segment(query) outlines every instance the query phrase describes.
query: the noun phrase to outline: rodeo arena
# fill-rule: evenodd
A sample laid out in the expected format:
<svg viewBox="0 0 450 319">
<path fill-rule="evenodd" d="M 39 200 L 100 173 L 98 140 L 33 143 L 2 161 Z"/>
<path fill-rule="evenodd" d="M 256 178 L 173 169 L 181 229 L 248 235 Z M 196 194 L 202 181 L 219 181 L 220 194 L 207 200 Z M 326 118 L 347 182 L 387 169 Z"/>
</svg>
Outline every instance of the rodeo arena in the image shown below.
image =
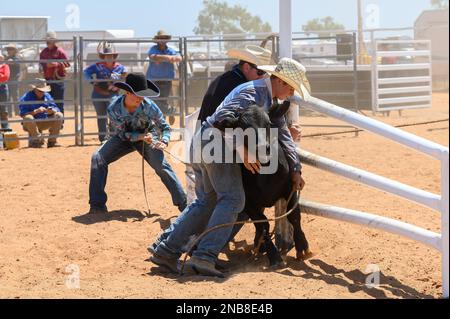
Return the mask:
<svg viewBox="0 0 450 319">
<path fill-rule="evenodd" d="M 413 26 L 385 29 L 364 29 L 361 17 L 357 29 L 330 33 L 293 32 L 292 0 L 279 0 L 280 32 L 268 34 L 229 34 L 179 37 L 160 30 L 147 38 L 136 38 L 133 30 L 53 31 L 48 29 L 48 17 L 0 17 L 0 213 L 0 298 L 263 298 L 440 299 L 449 297 L 449 180 L 448 9 L 423 11 Z M 252 130 L 258 150 L 252 153 L 251 136 L 245 133 L 242 140 L 229 132 Z M 225 162 L 223 152 L 231 151 L 240 161 Z M 277 149 L 276 160 L 264 151 Z"/>
</svg>

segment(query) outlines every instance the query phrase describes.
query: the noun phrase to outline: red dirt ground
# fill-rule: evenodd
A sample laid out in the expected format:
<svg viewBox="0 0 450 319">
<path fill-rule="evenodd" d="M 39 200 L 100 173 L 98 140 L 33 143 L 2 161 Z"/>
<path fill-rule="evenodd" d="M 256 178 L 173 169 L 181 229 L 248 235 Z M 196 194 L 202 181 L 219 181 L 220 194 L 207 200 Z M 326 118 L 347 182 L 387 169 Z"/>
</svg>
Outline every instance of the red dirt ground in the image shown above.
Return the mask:
<svg viewBox="0 0 450 319">
<path fill-rule="evenodd" d="M 88 210 L 88 185 L 91 154 L 99 147 L 91 136 L 86 147 L 72 147 L 73 139 L 60 140 L 64 147 L 56 149 L 23 149 L 0 152 L 0 298 L 435 298 L 441 296 L 440 254 L 432 249 L 401 237 L 361 227 L 312 216 L 303 216 L 303 226 L 315 256 L 305 262 L 296 261 L 289 255 L 287 269 L 274 271 L 264 270 L 265 262 L 251 263 L 236 269 L 224 280 L 206 280 L 202 278 L 179 279 L 166 275 L 145 259 L 149 257 L 146 248 L 177 213 L 170 203 L 170 197 L 160 182 L 148 168 L 146 172 L 151 208 L 158 217 L 144 218 L 145 204 L 141 183 L 140 156 L 132 154 L 111 166 L 107 189 L 111 213 L 108 218 L 90 218 L 85 216 Z M 358 167 L 438 194 L 440 190 L 440 164 L 431 158 L 369 133 L 361 133 L 358 138 L 351 134 L 302 139 L 301 147 L 314 153 Z M 439 213 L 396 197 L 306 166 L 303 172 L 308 185 L 302 195 L 306 199 L 381 215 L 405 221 L 436 232 L 440 232 L 440 218 Z M 433 109 L 404 111 L 402 118 L 394 111 L 390 117 L 375 116 L 380 120 L 394 125 L 448 118 L 449 108 L 448 94 L 438 93 L 434 95 Z M 448 122 L 409 127 L 404 130 L 448 146 Z M 365 286 L 367 266 L 376 264 L 381 271 L 381 286 L 371 289 Z M 76 264 L 80 270 L 80 289 L 69 289 L 65 283 L 68 275 L 66 266 Z M 227 255 L 234 264 L 245 259 L 246 242 L 242 242 Z M 333 124 L 337 121 L 313 114 L 302 118 L 302 124 Z M 239 240 L 251 243 L 254 231 L 252 226 L 246 226 L 239 236 Z M 334 130 L 307 127 L 302 131 L 305 135 Z M 174 164 L 177 174 L 184 180 L 182 165 Z M 95 122 L 85 123 L 91 130 Z M 71 125 L 67 122 L 66 131 L 71 131 Z"/>
</svg>

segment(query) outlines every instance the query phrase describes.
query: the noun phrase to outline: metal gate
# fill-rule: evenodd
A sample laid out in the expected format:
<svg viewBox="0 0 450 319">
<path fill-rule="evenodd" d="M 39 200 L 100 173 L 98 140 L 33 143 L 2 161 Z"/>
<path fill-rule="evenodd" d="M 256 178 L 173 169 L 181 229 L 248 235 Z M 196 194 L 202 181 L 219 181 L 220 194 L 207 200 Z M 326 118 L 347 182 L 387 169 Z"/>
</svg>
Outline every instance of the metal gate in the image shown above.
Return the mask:
<svg viewBox="0 0 450 319">
<path fill-rule="evenodd" d="M 1 104 L 7 107 L 14 113 L 14 108 L 19 105 L 34 104 L 34 101 L 28 102 L 20 102 L 19 100 L 22 95 L 29 90 L 29 85 L 35 83 L 37 78 L 42 78 L 43 76 L 40 71 L 40 66 L 42 63 L 61 62 L 65 62 L 65 60 L 41 60 L 38 56 L 45 46 L 46 40 L 0 40 L 0 48 L 5 47 L 8 43 L 13 43 L 20 47 L 21 52 L 23 56 L 20 59 L 12 61 L 4 61 L 3 63 L 10 65 L 15 64 L 19 64 L 25 77 L 22 81 L 13 80 L 3 83 L 9 85 L 10 98 L 6 101 L 2 101 Z M 68 137 L 74 137 L 76 145 L 79 138 L 77 129 L 78 123 L 78 89 L 77 84 L 78 80 L 78 62 L 76 58 L 78 55 L 78 45 L 76 37 L 69 40 L 59 40 L 59 45 L 65 49 L 69 59 L 67 61 L 71 65 L 67 75 L 64 79 L 47 81 L 48 84 L 57 83 L 65 83 L 65 94 L 63 100 L 55 100 L 54 103 L 65 103 L 64 124 L 64 128 L 65 132 L 55 136 L 50 136 L 43 133 L 44 138 L 53 137 L 61 138 Z M 23 119 L 19 117 L 14 117 L 12 113 L 7 123 L 12 124 L 22 123 Z M 21 129 L 18 132 L 18 140 L 29 140 L 28 134 Z M 44 122 L 53 121 L 53 119 L 42 119 L 33 121 L 37 122 Z M 73 120 L 75 129 L 72 133 L 68 132 Z"/>
<path fill-rule="evenodd" d="M 387 111 L 431 107 L 432 101 L 431 46 L 431 42 L 424 40 L 376 40 L 373 42 L 372 73 L 373 87 L 372 91 L 373 107 L 373 112 L 382 112 Z"/>
</svg>

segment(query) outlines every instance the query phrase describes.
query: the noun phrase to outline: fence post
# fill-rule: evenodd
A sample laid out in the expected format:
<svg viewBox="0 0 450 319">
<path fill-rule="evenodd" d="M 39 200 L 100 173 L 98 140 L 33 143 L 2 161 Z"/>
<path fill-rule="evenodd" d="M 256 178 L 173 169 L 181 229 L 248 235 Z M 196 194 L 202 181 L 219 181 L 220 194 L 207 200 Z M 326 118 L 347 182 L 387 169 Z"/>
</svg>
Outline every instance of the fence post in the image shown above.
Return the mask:
<svg viewBox="0 0 450 319">
<path fill-rule="evenodd" d="M 186 117 L 185 108 L 185 95 L 184 97 L 185 88 L 184 86 L 187 80 L 187 60 L 188 58 L 185 51 L 185 47 L 184 40 L 186 38 L 179 38 L 179 51 L 183 58 L 183 59 L 180 65 L 179 76 L 179 91 L 180 119 L 180 128 L 183 128 L 185 125 L 185 115 Z"/>
<path fill-rule="evenodd" d="M 185 127 L 185 118 L 188 114 L 189 116 L 188 105 L 188 101 L 187 103 L 188 96 L 187 91 L 188 93 L 188 67 L 187 69 L 189 56 L 188 55 L 188 42 L 186 37 L 183 37 L 181 41 L 183 56 L 183 70 L 182 79 L 183 79 L 181 84 L 180 87 L 182 87 L 181 105 L 180 110 L 181 116 L 180 123 L 180 127 L 183 128 Z"/>
<path fill-rule="evenodd" d="M 83 38 L 81 35 L 79 38 L 79 68 L 80 70 L 78 79 L 79 81 L 79 95 L 80 117 L 80 132 L 81 146 L 84 146 L 84 99 L 83 78 L 83 71 L 84 51 L 84 47 Z"/>
<path fill-rule="evenodd" d="M 444 152 L 441 161 L 441 199 L 442 203 L 441 214 L 442 257 L 442 274 L 443 298 L 449 298 L 449 154 L 448 150 Z"/>
<path fill-rule="evenodd" d="M 75 145 L 78 146 L 80 145 L 79 134 L 79 114 L 78 103 L 79 97 L 78 86 L 79 78 L 78 51 L 78 39 L 75 35 L 73 38 L 73 59 L 74 69 L 73 78 L 74 100 L 74 121 Z"/>
<path fill-rule="evenodd" d="M 371 44 L 372 48 L 371 57 L 371 67 L 372 73 L 371 71 L 372 89 L 372 112 L 375 116 L 378 105 L 378 81 L 377 74 L 378 70 L 377 63 L 378 65 L 377 56 L 377 45 L 374 34 L 374 31 L 371 31 Z"/>
</svg>

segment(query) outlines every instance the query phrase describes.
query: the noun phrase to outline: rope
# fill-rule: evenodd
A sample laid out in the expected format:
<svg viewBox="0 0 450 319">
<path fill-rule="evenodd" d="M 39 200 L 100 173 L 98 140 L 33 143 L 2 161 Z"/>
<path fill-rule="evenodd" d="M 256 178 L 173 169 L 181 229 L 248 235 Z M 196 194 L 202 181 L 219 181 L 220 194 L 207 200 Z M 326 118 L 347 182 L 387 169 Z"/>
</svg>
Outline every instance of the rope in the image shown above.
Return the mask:
<svg viewBox="0 0 450 319">
<path fill-rule="evenodd" d="M 196 238 L 196 239 L 191 245 L 189 249 L 185 255 L 183 260 L 181 269 L 179 274 L 183 274 L 184 269 L 187 258 L 203 237 L 212 232 L 219 229 L 229 227 L 233 227 L 237 225 L 254 224 L 259 224 L 269 222 L 275 222 L 284 218 L 288 217 L 299 205 L 298 201 L 292 208 L 283 215 L 272 219 L 268 219 L 252 221 L 245 221 L 229 223 L 224 224 L 215 226 L 210 228 L 206 230 Z M 292 191 L 287 202 L 289 203 L 296 191 Z"/>
<path fill-rule="evenodd" d="M 151 211 L 148 199 L 146 186 L 145 177 L 145 147 L 146 143 L 142 140 L 142 180 L 144 195 L 147 207 L 146 216 L 149 217 L 151 216 Z M 187 166 L 191 166 L 193 165 L 184 161 L 180 158 L 173 154 L 169 151 L 165 149 L 164 148 L 163 152 L 169 155 L 175 159 L 176 160 Z M 194 180 L 186 171 L 186 175 L 191 181 L 195 182 L 195 178 Z M 154 142 L 151 146 L 155 146 Z"/>
<path fill-rule="evenodd" d="M 335 132 L 327 133 L 322 133 L 306 135 L 302 136 L 302 138 L 320 137 L 324 136 L 328 136 L 346 134 L 363 132 L 366 131 L 361 129 L 357 129 L 355 130 L 351 130 Z M 393 127 L 399 128 L 415 126 L 426 125 L 444 122 L 448 122 L 449 120 L 448 118 L 446 119 L 432 121 L 422 122 L 417 123 L 405 124 L 395 126 Z"/>
<path fill-rule="evenodd" d="M 142 142 L 142 179 L 144 195 L 147 207 L 146 216 L 149 217 L 151 216 L 151 212 L 148 199 L 146 186 L 145 177 L 145 144 L 146 144 L 143 140 Z"/>
</svg>

